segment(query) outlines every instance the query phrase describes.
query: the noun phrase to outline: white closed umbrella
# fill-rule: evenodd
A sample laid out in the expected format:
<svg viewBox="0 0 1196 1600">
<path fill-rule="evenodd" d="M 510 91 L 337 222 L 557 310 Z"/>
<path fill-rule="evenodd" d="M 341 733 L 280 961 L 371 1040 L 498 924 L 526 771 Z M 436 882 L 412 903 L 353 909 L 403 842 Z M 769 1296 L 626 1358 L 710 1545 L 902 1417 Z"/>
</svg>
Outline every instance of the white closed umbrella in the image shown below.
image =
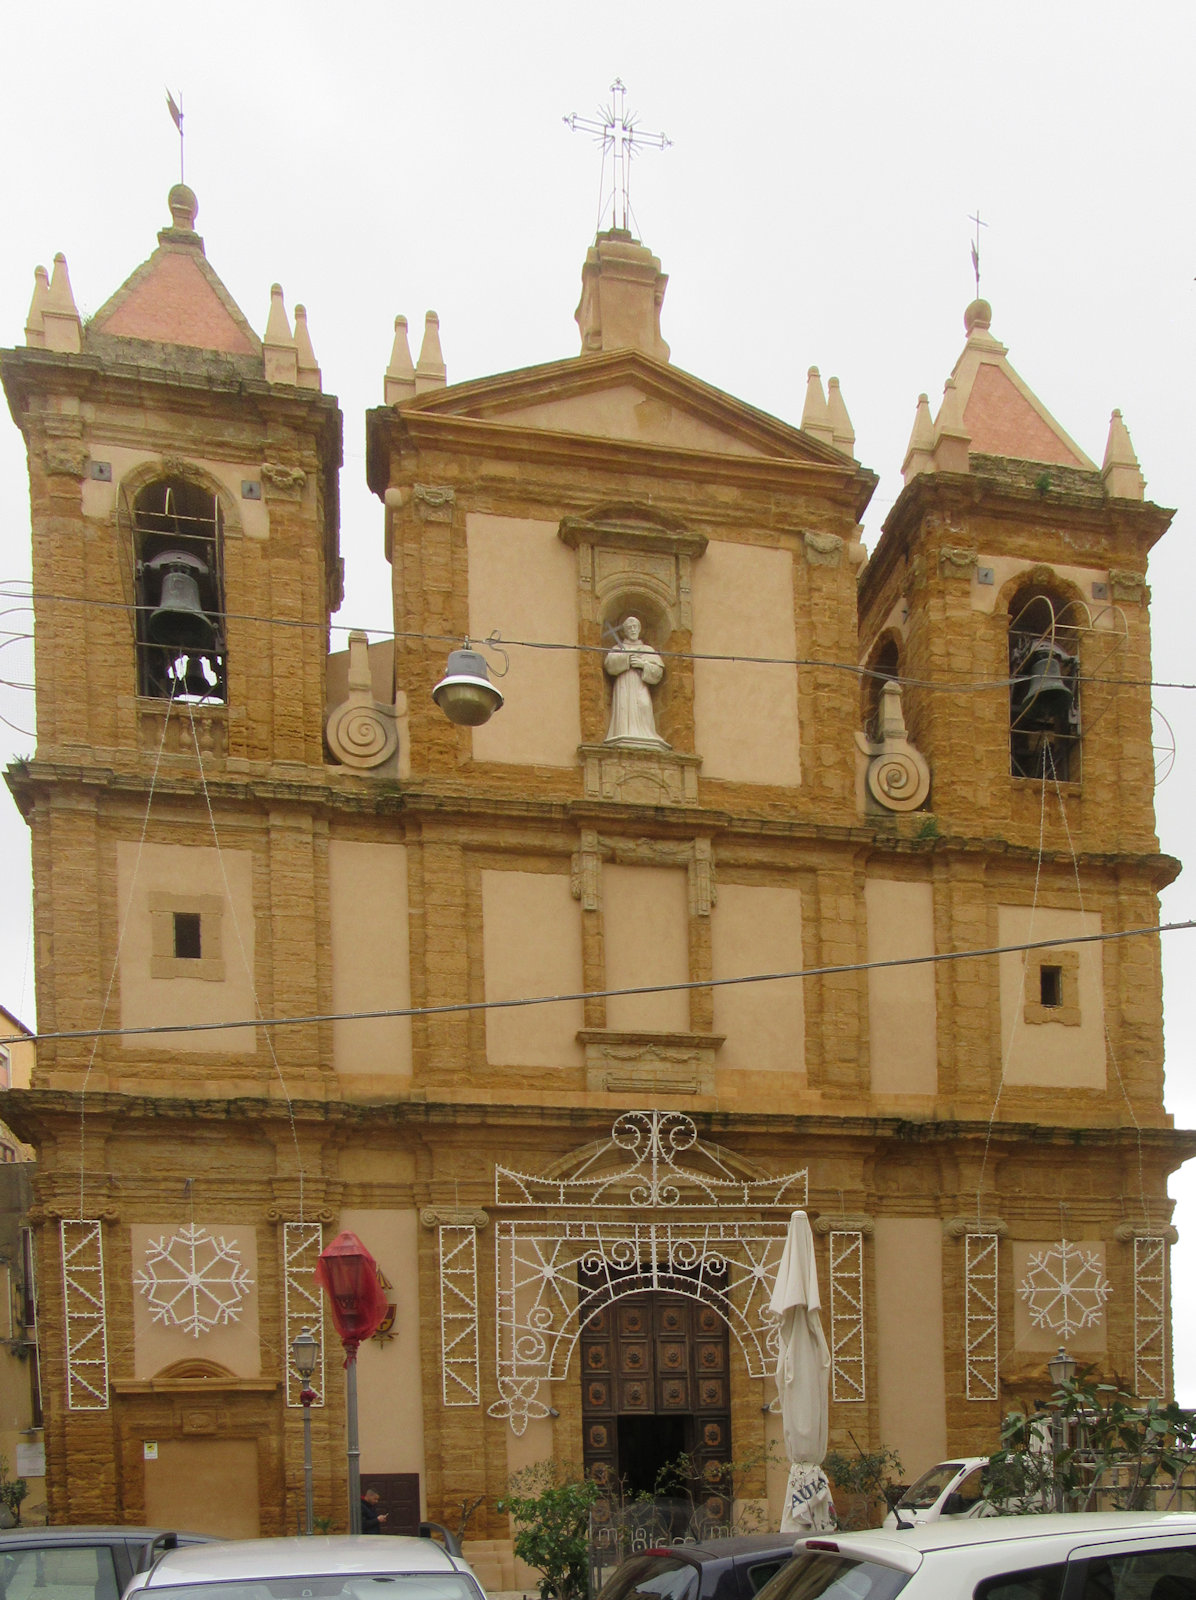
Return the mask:
<svg viewBox="0 0 1196 1600">
<path fill-rule="evenodd" d="M 830 1355 L 820 1322 L 820 1300 L 812 1235 L 808 1218 L 802 1210 L 791 1214 L 788 1233 L 770 1301 L 770 1309 L 780 1317 L 779 1348 L 776 1377 L 787 1454 L 791 1464 L 780 1531 L 823 1532 L 836 1526 L 829 1485 L 821 1467 L 827 1444 Z"/>
</svg>

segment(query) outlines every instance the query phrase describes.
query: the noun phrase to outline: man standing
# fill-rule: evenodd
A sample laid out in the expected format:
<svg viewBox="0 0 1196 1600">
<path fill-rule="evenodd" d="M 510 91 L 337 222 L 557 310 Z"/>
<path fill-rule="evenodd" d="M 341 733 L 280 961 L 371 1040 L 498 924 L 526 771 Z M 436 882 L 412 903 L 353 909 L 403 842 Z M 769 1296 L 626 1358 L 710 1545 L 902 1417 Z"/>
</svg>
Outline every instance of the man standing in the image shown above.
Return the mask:
<svg viewBox="0 0 1196 1600">
<path fill-rule="evenodd" d="M 363 1534 L 380 1534 L 383 1530 L 382 1525 L 387 1522 L 388 1514 L 377 1510 L 380 1500 L 378 1489 L 369 1486 L 361 1495 L 361 1530 Z"/>
</svg>

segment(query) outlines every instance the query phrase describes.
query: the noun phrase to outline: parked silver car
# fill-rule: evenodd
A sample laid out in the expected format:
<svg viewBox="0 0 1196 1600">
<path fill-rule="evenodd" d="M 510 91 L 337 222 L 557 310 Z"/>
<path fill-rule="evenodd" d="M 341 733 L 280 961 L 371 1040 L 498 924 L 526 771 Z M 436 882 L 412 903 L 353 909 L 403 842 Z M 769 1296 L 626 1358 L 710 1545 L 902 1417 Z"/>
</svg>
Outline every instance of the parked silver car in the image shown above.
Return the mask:
<svg viewBox="0 0 1196 1600">
<path fill-rule="evenodd" d="M 151 1600 L 486 1600 L 468 1564 L 431 1539 L 396 1536 L 319 1536 L 233 1541 L 167 1552 L 150 1570 L 135 1577 L 124 1594 Z"/>
<path fill-rule="evenodd" d="M 805 1538 L 795 1544 L 795 1558 L 759 1592 L 755 1600 L 897 1600 L 1013 1600 L 1196 1600 L 1196 1515 L 1131 1512 L 1034 1515 L 967 1520 L 941 1520 L 905 1528 Z"/>
</svg>

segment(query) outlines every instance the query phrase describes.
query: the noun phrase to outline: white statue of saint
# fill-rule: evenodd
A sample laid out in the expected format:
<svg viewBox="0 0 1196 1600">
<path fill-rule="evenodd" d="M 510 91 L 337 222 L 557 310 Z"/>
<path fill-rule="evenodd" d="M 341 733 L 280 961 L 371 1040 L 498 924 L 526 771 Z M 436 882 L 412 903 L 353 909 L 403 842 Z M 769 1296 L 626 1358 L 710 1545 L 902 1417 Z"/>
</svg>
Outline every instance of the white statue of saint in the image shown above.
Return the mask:
<svg viewBox="0 0 1196 1600">
<path fill-rule="evenodd" d="M 657 733 L 650 690 L 663 679 L 665 669 L 660 656 L 641 639 L 641 625 L 638 618 L 630 615 L 621 626 L 622 639 L 604 658 L 604 669 L 613 681 L 611 713 L 606 742 L 630 744 L 668 749 L 668 743 Z"/>
</svg>

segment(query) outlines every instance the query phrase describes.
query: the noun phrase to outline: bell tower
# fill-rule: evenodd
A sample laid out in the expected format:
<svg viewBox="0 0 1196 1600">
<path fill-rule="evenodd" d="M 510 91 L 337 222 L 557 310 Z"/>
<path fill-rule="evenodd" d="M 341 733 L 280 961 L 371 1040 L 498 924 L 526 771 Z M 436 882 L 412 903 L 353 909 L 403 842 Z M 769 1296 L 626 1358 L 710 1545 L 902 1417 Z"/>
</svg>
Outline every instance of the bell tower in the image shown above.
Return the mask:
<svg viewBox="0 0 1196 1600">
<path fill-rule="evenodd" d="M 158 752 L 167 706 L 176 708 L 163 753 L 190 741 L 193 720 L 206 753 L 219 762 L 318 764 L 328 619 L 341 597 L 336 475 L 341 461 L 341 417 L 334 398 L 325 395 L 301 306 L 291 327 L 280 287 L 274 285 L 264 340 L 259 338 L 207 260 L 193 191 L 180 183 L 170 191 L 171 224 L 160 232 L 156 249 L 84 326 L 75 305 L 64 257 L 57 256 L 52 275 L 38 268 L 23 348 L 4 353 L 1 371 L 11 410 L 27 441 L 30 478 L 41 760 L 92 760 L 134 768 Z"/>
<path fill-rule="evenodd" d="M 1006 347 L 991 334 L 991 306 L 976 299 L 965 311 L 966 344 L 948 380 L 936 418 L 921 395 L 903 469 L 905 488 L 890 513 L 859 590 L 863 664 L 905 681 L 904 710 L 911 739 L 929 760 L 934 776 L 930 803 L 938 829 L 1036 847 L 1044 825 L 1054 844 L 1098 850 L 1155 850 L 1146 557 L 1173 514 L 1145 500 L 1143 479 L 1120 412 L 1114 412 L 1103 466 L 1099 467 L 1066 432 L 1008 362 Z M 1073 802 L 1065 830 L 1054 799 L 1044 815 L 1042 787 Z"/>
<path fill-rule="evenodd" d="M 38 708 L 37 753 L 8 776 L 33 836 L 40 1022 L 45 1030 L 231 1021 L 253 1015 L 262 994 L 295 1013 L 316 1008 L 319 979 L 310 946 L 318 867 L 310 820 L 297 818 L 295 799 L 323 780 L 323 720 L 329 617 L 342 598 L 337 509 L 342 419 L 335 399 L 324 394 L 302 307 L 289 320 L 280 287 L 272 288 L 264 338 L 259 338 L 208 261 L 196 224 L 196 196 L 182 183 L 169 191 L 171 217 L 154 250 L 86 324 L 79 318 L 63 256 L 37 274 L 24 347 L 0 353 L 0 372 L 11 411 L 28 444 Z M 262 1047 L 249 1029 L 168 1035 L 169 1071 L 155 1038 L 50 1043 L 38 1055 L 42 1085 L 203 1094 L 235 1083 L 240 1092 L 262 1092 Z M 274 1055 L 298 1078 L 321 1074 L 318 1041 L 285 1038 Z M 261 925 L 262 887 L 275 872 L 288 879 L 291 919 Z"/>
</svg>

